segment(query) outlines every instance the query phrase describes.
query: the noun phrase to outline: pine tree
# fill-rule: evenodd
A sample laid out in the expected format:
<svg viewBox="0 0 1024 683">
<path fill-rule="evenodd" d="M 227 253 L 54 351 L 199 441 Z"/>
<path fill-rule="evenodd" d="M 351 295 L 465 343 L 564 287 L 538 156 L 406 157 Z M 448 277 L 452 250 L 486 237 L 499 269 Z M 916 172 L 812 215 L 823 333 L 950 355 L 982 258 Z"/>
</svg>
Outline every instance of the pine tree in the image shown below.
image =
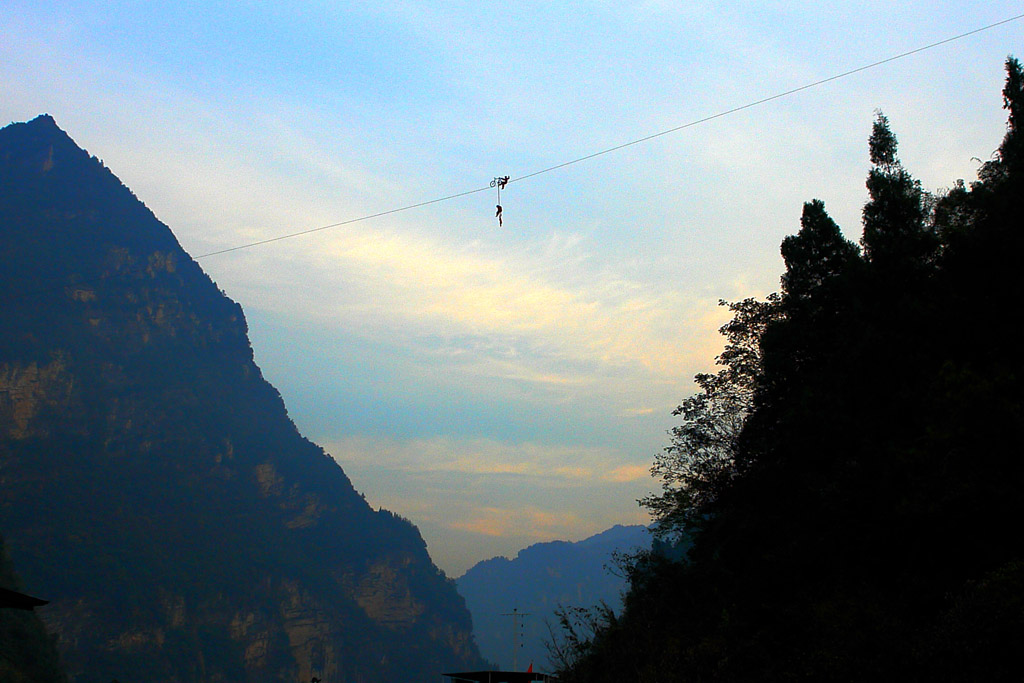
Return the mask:
<svg viewBox="0 0 1024 683">
<path fill-rule="evenodd" d="M 781 246 L 781 252 L 787 269 L 782 277 L 783 305 L 788 312 L 793 313 L 811 308 L 818 309 L 824 303 L 820 300 L 827 295 L 825 291 L 837 278 L 846 273 L 858 256 L 858 247 L 843 237 L 838 226 L 827 213 L 822 201 L 817 199 L 804 204 L 801 220 L 801 229 L 798 234 L 785 238 Z"/>
<path fill-rule="evenodd" d="M 1005 64 L 1007 76 L 1003 91 L 1004 108 L 1009 111 L 1007 130 L 994 160 L 986 163 L 979 172 L 979 176 L 983 182 L 997 182 L 1013 175 L 1020 175 L 1024 167 L 1024 111 L 1024 70 L 1017 59 L 1009 57 Z"/>
<path fill-rule="evenodd" d="M 926 196 L 918 180 L 914 179 L 901 163 L 897 153 L 897 141 L 884 114 L 878 111 L 869 142 L 870 158 L 873 166 L 866 181 L 870 199 L 863 209 L 863 228 L 862 244 L 865 257 L 882 273 L 894 277 L 907 276 L 922 269 L 933 255 L 938 242 L 927 224 Z"/>
</svg>

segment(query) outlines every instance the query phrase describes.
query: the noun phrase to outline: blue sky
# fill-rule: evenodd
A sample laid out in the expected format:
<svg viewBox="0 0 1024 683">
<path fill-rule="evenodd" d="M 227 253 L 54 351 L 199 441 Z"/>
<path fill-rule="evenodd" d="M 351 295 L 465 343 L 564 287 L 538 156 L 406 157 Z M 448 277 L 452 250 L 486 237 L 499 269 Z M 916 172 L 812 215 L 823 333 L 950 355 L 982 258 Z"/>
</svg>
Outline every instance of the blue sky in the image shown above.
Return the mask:
<svg viewBox="0 0 1024 683">
<path fill-rule="evenodd" d="M 615 524 L 647 521 L 635 500 L 657 486 L 646 471 L 675 421 L 670 412 L 693 389 L 692 374 L 712 369 L 724 316 L 716 301 L 768 294 L 778 288 L 781 238 L 797 229 L 802 202 L 820 197 L 851 239 L 857 239 L 868 162 L 866 141 L 876 107 L 885 111 L 899 137 L 904 164 L 932 191 L 969 178 L 1000 142 L 1005 122 L 1000 96 L 1005 56 L 1024 53 L 1024 21 L 1017 21 L 906 59 L 569 167 L 510 184 L 503 196 L 505 226 L 498 228 L 490 191 L 276 243 L 201 259 L 202 267 L 246 310 L 257 361 L 282 394 L 299 429 L 334 455 L 370 502 L 397 511 L 418 523 L 436 562 L 454 576 L 479 560 L 545 539 L 577 540 Z M 1020 2 L 615 2 L 163 3 L 9 0 L 0 7 L 0 124 L 48 112 L 82 146 L 99 157 L 170 227 L 193 256 L 483 187 L 497 174 L 517 177 L 766 97 L 1022 13 Z"/>
</svg>

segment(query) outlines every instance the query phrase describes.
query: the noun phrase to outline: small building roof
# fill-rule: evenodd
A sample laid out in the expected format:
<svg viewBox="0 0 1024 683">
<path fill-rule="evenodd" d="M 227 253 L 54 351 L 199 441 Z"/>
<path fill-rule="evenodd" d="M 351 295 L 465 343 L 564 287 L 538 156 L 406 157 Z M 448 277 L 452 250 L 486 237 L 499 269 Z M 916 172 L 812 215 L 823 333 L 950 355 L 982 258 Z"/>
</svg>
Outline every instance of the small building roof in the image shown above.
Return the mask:
<svg viewBox="0 0 1024 683">
<path fill-rule="evenodd" d="M 36 607 L 48 604 L 48 601 L 37 598 L 15 591 L 0 587 L 0 608 L 11 608 L 25 610 L 31 610 Z"/>
</svg>

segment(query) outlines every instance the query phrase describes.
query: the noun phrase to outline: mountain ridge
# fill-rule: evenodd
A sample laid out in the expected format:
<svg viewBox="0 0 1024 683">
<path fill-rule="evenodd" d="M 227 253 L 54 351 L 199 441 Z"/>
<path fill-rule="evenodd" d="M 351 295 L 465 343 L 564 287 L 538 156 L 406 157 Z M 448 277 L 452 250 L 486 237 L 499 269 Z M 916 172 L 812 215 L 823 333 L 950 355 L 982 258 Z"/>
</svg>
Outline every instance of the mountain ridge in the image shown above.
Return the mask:
<svg viewBox="0 0 1024 683">
<path fill-rule="evenodd" d="M 432 680 L 442 668 L 482 666 L 471 637 L 469 615 L 452 584 L 432 563 L 421 535 L 411 523 L 387 511 L 371 509 L 336 462 L 297 431 L 280 396 L 255 365 L 243 310 L 223 293 L 148 208 L 96 158 L 79 148 L 49 115 L 0 129 L 0 287 L 6 294 L 0 341 L 0 522 L 18 571 L 53 600 L 44 617 L 57 635 L 72 681 L 134 680 L 144 670 L 146 680 L 271 680 L 318 677 L 325 681 Z"/>
<path fill-rule="evenodd" d="M 520 550 L 514 558 L 499 556 L 479 562 L 455 580 L 473 617 L 474 631 L 484 657 L 501 662 L 503 667 L 512 667 L 511 651 L 513 624 L 508 615 L 513 610 L 530 615 L 521 628 L 521 662 L 532 661 L 537 669 L 543 667 L 548 657 L 545 644 L 550 636 L 547 624 L 557 624 L 556 610 L 560 607 L 591 608 L 603 602 L 616 609 L 621 606 L 621 593 L 626 587 L 625 578 L 612 572 L 615 554 L 650 547 L 651 539 L 646 527 L 639 525 L 616 525 L 612 528 L 576 542 L 554 541 L 537 543 Z"/>
</svg>

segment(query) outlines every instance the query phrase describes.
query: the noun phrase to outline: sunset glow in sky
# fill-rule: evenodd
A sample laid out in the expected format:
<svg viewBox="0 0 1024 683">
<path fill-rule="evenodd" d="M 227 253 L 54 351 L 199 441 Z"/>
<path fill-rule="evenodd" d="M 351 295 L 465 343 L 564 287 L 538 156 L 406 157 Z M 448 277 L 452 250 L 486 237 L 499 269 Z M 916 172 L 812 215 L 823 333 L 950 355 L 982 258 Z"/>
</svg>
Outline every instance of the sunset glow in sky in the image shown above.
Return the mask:
<svg viewBox="0 0 1024 683">
<path fill-rule="evenodd" d="M 519 181 L 533 172 L 715 114 L 1020 14 L 1020 2 L 615 2 L 161 3 L 7 0 L 0 7 L 0 126 L 49 112 L 80 146 L 99 157 L 170 228 L 193 257 L 483 187 L 496 175 L 514 178 L 502 195 L 504 226 L 498 227 L 491 190 L 265 245 L 202 258 L 199 263 L 246 312 L 257 362 L 282 395 L 299 429 L 335 457 L 371 504 L 396 511 L 419 525 L 434 560 L 453 577 L 477 561 L 543 540 L 578 540 L 616 524 L 649 521 L 635 501 L 658 486 L 647 470 L 676 421 L 670 411 L 693 390 L 692 375 L 712 369 L 725 314 L 717 300 L 766 295 L 779 287 L 781 239 L 797 230 L 803 202 L 819 197 L 850 239 L 859 239 L 871 122 L 878 107 L 890 118 L 905 166 L 932 192 L 975 177 L 978 161 L 995 151 L 1006 127 L 1000 94 L 1006 55 L 1024 56 L 1024 19 L 833 82 L 590 160 Z"/>
</svg>

